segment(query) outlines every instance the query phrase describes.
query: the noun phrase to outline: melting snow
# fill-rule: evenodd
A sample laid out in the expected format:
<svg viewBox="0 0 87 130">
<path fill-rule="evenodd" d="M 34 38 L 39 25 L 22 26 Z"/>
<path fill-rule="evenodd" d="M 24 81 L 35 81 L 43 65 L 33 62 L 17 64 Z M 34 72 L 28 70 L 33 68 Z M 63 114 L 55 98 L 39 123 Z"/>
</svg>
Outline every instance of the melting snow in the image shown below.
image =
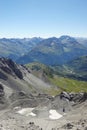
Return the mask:
<svg viewBox="0 0 87 130">
<path fill-rule="evenodd" d="M 24 108 L 20 110 L 16 113 L 18 113 L 22 115 L 29 116 L 29 115 L 34 116 L 36 116 L 36 114 L 31 111 L 35 109 L 33 108 Z"/>
<path fill-rule="evenodd" d="M 35 116 L 36 116 L 36 114 L 32 112 L 28 115 Z"/>
<path fill-rule="evenodd" d="M 24 108 L 16 112 L 22 115 L 27 116 L 31 115 L 32 116 L 36 116 L 36 114 L 32 112 L 35 108 Z M 53 109 L 54 110 L 49 110 L 49 115 L 50 113 L 49 117 L 50 119 L 55 120 L 56 120 L 62 117 L 62 115 L 57 112 L 57 111 Z"/>
<path fill-rule="evenodd" d="M 50 110 L 49 113 L 50 113 L 49 118 L 54 120 L 57 119 L 61 118 L 63 116 L 60 114 L 55 110 Z"/>
</svg>

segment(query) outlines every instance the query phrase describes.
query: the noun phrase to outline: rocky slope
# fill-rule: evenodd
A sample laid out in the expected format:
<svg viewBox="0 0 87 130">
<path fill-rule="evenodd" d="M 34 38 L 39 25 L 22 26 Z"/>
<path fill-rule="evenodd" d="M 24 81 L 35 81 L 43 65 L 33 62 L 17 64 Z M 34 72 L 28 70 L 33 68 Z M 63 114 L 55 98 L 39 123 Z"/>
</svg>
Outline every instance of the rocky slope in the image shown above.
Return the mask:
<svg viewBox="0 0 87 130">
<path fill-rule="evenodd" d="M 29 105 L 31 106 L 21 104 L 20 106 L 10 107 L 7 109 L 0 111 L 0 129 L 3 130 L 41 130 L 66 130 L 70 129 L 75 130 L 86 130 L 87 126 L 87 93 L 72 94 L 72 93 L 69 94 L 65 92 L 64 92 L 54 97 L 50 97 L 47 95 L 39 95 L 35 97 L 38 104 L 39 101 L 39 104 L 37 105 L 32 106 L 32 104 Z M 39 100 L 45 99 L 44 102 L 43 102 Z M 33 104 L 33 98 L 31 98 Z"/>
<path fill-rule="evenodd" d="M 7 104 L 4 103 L 0 104 L 3 106 L 0 108 L 5 107 L 4 105 L 8 105 L 9 106 L 11 102 L 12 102 L 15 107 L 15 104 L 21 104 L 23 99 L 23 102 L 27 102 L 28 104 L 29 100 L 31 102 L 28 98 L 28 97 L 32 97 L 32 95 L 38 95 L 40 93 L 49 93 L 50 90 L 54 88 L 54 90 L 57 88 L 52 85 L 46 82 L 45 82 L 41 79 L 37 77 L 32 74 L 30 69 L 25 67 L 25 66 L 18 65 L 10 59 L 2 58 L 0 58 L 0 83 L 2 87 L 3 85 L 4 92 L 4 96 L 2 96 L 3 101 L 7 102 L 5 103 Z M 34 98 L 34 102 L 36 101 Z"/>
<path fill-rule="evenodd" d="M 58 130 L 69 129 L 76 130 L 80 129 L 82 130 L 86 130 L 87 126 L 87 93 L 72 93 L 62 92 L 59 94 L 55 96 L 49 95 L 49 91 L 53 90 L 52 91 L 56 90 L 57 92 L 58 88 L 57 87 L 52 85 L 33 75 L 31 69 L 27 68 L 24 66 L 18 65 L 10 59 L 0 58 L 0 129 L 3 130 Z"/>
</svg>

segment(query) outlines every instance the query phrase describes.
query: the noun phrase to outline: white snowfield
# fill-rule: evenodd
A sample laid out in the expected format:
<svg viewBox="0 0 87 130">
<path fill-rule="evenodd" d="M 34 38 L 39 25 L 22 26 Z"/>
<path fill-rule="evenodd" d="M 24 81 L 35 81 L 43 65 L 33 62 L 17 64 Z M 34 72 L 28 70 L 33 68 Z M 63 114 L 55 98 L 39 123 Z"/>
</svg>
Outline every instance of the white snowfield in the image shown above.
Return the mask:
<svg viewBox="0 0 87 130">
<path fill-rule="evenodd" d="M 18 113 L 22 115 L 29 116 L 29 115 L 34 116 L 36 116 L 36 114 L 31 111 L 35 109 L 33 108 L 24 108 L 20 110 L 16 113 Z"/>
<path fill-rule="evenodd" d="M 18 113 L 25 116 L 31 116 L 35 117 L 36 115 L 36 114 L 32 112 L 35 108 L 24 108 L 16 112 Z M 57 111 L 53 109 L 54 110 L 49 110 L 49 117 L 47 118 L 54 120 L 56 120 L 62 117 L 62 115 L 57 112 Z"/>
<path fill-rule="evenodd" d="M 49 118 L 53 120 L 54 120 L 58 119 L 62 117 L 61 113 L 60 115 L 56 110 L 50 110 L 49 113 L 50 113 Z"/>
</svg>

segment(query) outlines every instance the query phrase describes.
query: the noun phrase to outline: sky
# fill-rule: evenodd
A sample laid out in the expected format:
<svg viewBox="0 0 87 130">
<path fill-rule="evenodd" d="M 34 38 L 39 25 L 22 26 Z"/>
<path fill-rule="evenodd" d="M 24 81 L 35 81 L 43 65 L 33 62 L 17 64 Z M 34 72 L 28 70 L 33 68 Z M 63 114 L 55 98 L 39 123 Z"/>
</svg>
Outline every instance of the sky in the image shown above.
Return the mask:
<svg viewBox="0 0 87 130">
<path fill-rule="evenodd" d="M 0 0 L 0 38 L 6 37 L 7 38 L 21 38 L 28 37 L 26 38 L 33 37 L 42 37 L 44 38 L 51 37 L 55 36 L 58 37 L 62 35 L 68 35 L 76 37 L 87 37 L 87 0 Z"/>
</svg>

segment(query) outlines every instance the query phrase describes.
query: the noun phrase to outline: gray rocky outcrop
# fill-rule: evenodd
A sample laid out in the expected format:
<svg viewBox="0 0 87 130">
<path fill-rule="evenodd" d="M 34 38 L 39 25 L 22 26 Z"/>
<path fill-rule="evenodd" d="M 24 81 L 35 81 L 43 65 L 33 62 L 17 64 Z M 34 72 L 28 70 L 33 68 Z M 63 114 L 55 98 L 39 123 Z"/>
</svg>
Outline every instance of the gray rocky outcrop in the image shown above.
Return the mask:
<svg viewBox="0 0 87 130">
<path fill-rule="evenodd" d="M 22 73 L 19 68 L 17 64 L 10 59 L 2 58 L 0 58 L 0 69 L 7 73 L 12 75 L 16 75 L 18 78 L 23 79 L 23 77 Z M 4 74 L 0 76 L 4 78 L 5 77 Z"/>
</svg>

